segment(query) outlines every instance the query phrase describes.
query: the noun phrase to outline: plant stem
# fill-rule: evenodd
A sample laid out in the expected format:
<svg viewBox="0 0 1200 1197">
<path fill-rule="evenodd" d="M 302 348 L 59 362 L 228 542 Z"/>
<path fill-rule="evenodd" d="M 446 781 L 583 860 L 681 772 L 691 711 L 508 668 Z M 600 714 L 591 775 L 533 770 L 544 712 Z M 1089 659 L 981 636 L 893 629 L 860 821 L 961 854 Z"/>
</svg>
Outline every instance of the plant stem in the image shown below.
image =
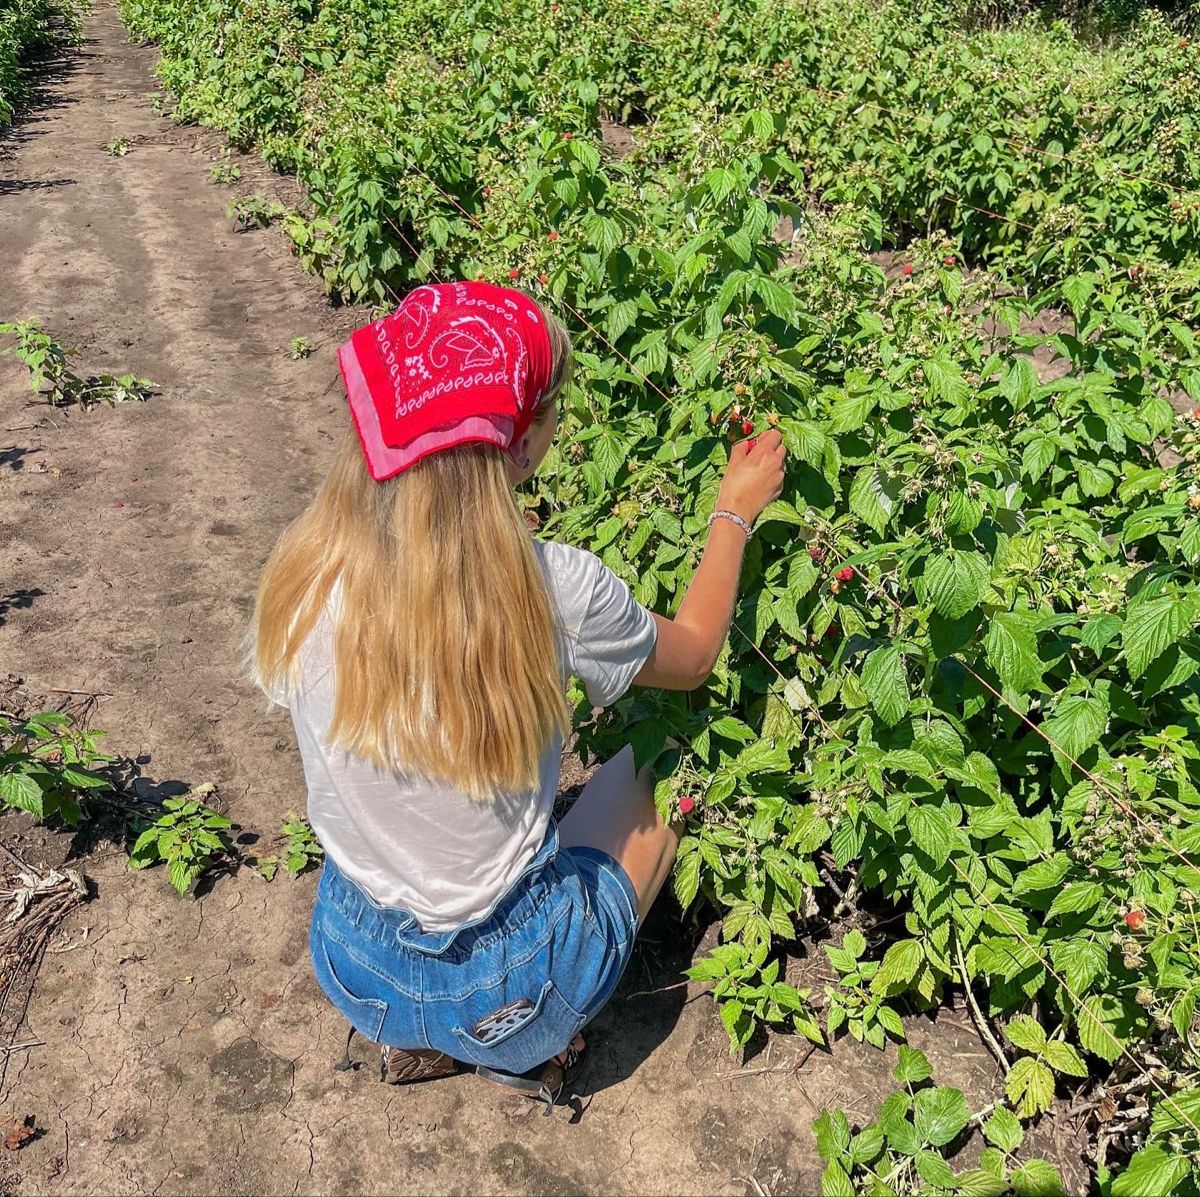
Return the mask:
<svg viewBox="0 0 1200 1197">
<path fill-rule="evenodd" d="M 1007 1077 L 1010 1070 L 1010 1066 L 1001 1046 L 995 1037 L 973 993 L 960 941 L 956 938 L 956 954 L 959 972 L 973 1020 L 981 1036 L 1001 1066 L 1003 1075 Z"/>
</svg>

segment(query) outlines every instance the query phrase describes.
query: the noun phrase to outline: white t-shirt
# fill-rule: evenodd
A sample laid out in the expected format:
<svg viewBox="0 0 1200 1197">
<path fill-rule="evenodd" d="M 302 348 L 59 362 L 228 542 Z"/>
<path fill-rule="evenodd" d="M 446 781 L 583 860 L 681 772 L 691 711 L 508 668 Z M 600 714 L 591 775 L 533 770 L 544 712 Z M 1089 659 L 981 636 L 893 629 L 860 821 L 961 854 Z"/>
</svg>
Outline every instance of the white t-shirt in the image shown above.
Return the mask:
<svg viewBox="0 0 1200 1197">
<path fill-rule="evenodd" d="M 556 737 L 541 761 L 539 791 L 509 794 L 488 802 L 473 801 L 454 788 L 417 774 L 384 772 L 363 759 L 323 742 L 333 709 L 332 615 L 327 611 L 303 646 L 300 692 L 288 702 L 280 694 L 271 696 L 291 709 L 308 788 L 308 817 L 329 858 L 379 904 L 410 910 L 424 931 L 446 931 L 487 916 L 542 845 L 557 792 L 562 744 Z M 656 626 L 650 613 L 635 601 L 627 586 L 592 553 L 552 542 L 534 542 L 560 626 L 559 655 L 565 675 L 579 676 L 593 705 L 603 707 L 623 695 L 655 646 Z"/>
</svg>

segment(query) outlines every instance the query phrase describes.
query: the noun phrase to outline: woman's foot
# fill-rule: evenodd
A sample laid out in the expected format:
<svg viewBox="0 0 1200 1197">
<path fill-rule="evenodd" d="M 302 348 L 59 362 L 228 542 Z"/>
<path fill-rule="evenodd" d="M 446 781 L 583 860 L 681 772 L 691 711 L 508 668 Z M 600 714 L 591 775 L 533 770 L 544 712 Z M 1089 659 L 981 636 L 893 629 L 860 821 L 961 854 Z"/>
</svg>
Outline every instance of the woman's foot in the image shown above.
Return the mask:
<svg viewBox="0 0 1200 1197">
<path fill-rule="evenodd" d="M 563 1088 L 580 1063 L 587 1045 L 583 1034 L 577 1034 L 567 1049 L 542 1064 L 522 1074 L 513 1074 L 480 1066 L 475 1069 L 477 1075 L 483 1080 L 518 1092 L 531 1099 L 545 1102 L 548 1116 L 562 1094 Z"/>
<path fill-rule="evenodd" d="M 450 1076 L 462 1070 L 459 1062 L 442 1052 L 430 1050 L 407 1049 L 391 1047 L 381 1044 L 380 1065 L 380 1081 L 389 1084 L 404 1084 Z"/>
</svg>

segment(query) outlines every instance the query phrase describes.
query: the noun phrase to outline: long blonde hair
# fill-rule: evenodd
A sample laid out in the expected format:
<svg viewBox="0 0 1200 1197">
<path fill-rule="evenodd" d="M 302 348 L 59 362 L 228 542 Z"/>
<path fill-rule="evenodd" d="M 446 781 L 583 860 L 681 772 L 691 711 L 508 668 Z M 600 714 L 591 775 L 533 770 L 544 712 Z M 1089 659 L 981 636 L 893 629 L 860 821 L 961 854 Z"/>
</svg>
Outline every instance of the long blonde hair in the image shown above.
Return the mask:
<svg viewBox="0 0 1200 1197">
<path fill-rule="evenodd" d="M 479 798 L 537 786 L 540 760 L 555 733 L 565 732 L 568 718 L 557 654 L 556 620 L 530 532 L 515 501 L 505 453 L 493 444 L 467 444 L 431 455 L 382 484 L 370 479 L 355 433 L 351 430 L 315 500 L 279 539 L 261 575 L 250 638 L 250 675 L 269 692 L 295 692 L 301 673 L 300 651 L 340 582 L 333 638 L 335 700 L 327 740 L 387 770 L 417 771 Z M 547 419 L 571 369 L 571 342 L 558 320 L 547 318 L 554 360 L 551 382 L 536 419 Z"/>
</svg>

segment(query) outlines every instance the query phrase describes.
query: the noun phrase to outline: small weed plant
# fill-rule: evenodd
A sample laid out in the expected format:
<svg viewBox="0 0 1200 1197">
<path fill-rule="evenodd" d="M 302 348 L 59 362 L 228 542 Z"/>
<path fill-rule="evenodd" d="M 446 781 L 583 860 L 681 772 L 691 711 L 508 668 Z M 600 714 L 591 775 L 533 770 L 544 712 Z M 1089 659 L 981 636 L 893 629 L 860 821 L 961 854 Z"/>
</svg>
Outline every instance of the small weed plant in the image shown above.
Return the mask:
<svg viewBox="0 0 1200 1197">
<path fill-rule="evenodd" d="M 110 797 L 113 792 L 112 784 L 101 770 L 113 762 L 113 758 L 101 751 L 98 745 L 102 733 L 77 728 L 67 715 L 57 712 L 43 712 L 26 719 L 0 718 L 0 805 L 30 812 L 39 822 L 59 818 L 71 828 L 79 825 L 87 798 Z"/>
<path fill-rule="evenodd" d="M 288 209 L 279 203 L 267 200 L 260 195 L 238 197 L 231 200 L 227 207 L 227 216 L 234 220 L 237 230 L 241 232 L 269 227 L 273 223 L 287 215 Z"/>
<path fill-rule="evenodd" d="M 311 356 L 312 348 L 308 339 L 303 336 L 298 336 L 292 339 L 289 349 L 289 357 L 293 360 L 301 360 Z"/>
<path fill-rule="evenodd" d="M 117 157 L 124 157 L 129 153 L 130 147 L 130 142 L 128 138 L 121 137 L 112 140 L 105 145 L 105 150 L 110 156 Z"/>
<path fill-rule="evenodd" d="M 284 869 L 295 878 L 324 859 L 324 853 L 309 822 L 294 811 L 288 813 L 283 822 L 281 832 L 284 839 L 283 860 Z"/>
<path fill-rule="evenodd" d="M 233 855 L 234 849 L 228 834 L 232 821 L 200 801 L 215 789 L 211 784 L 192 789 L 186 796 L 165 799 L 162 804 L 163 813 L 152 822 L 142 821 L 135 826 L 136 837 L 130 853 L 130 865 L 138 870 L 159 863 L 166 864 L 170 883 L 182 896 L 205 873 Z"/>
<path fill-rule="evenodd" d="M 102 732 L 82 728 L 64 712 L 47 711 L 25 718 L 0 717 L 0 809 L 23 810 L 41 822 L 78 828 L 93 820 L 110 828 L 131 843 L 130 864 L 137 869 L 165 863 L 170 882 L 179 893 L 184 893 L 200 876 L 233 856 L 235 850 L 228 836 L 231 821 L 201 801 L 216 789 L 211 785 L 197 787 L 186 796 L 164 800 L 161 806 L 137 800 L 116 790 L 110 771 L 117 759 L 99 749 Z"/>
<path fill-rule="evenodd" d="M 214 182 L 223 185 L 231 185 L 241 179 L 242 173 L 239 167 L 230 161 L 228 150 L 223 155 L 222 160 L 210 167 L 210 175 Z"/>
<path fill-rule="evenodd" d="M 121 403 L 147 400 L 156 391 L 152 381 L 131 374 L 115 375 L 105 374 L 82 377 L 69 368 L 69 359 L 76 351 L 65 347 L 36 321 L 0 323 L 0 334 L 14 338 L 15 344 L 4 348 L 1 352 L 13 354 L 29 370 L 31 387 L 35 393 L 43 394 L 52 406 L 77 405 L 86 409 L 102 403 L 111 407 Z"/>
</svg>

